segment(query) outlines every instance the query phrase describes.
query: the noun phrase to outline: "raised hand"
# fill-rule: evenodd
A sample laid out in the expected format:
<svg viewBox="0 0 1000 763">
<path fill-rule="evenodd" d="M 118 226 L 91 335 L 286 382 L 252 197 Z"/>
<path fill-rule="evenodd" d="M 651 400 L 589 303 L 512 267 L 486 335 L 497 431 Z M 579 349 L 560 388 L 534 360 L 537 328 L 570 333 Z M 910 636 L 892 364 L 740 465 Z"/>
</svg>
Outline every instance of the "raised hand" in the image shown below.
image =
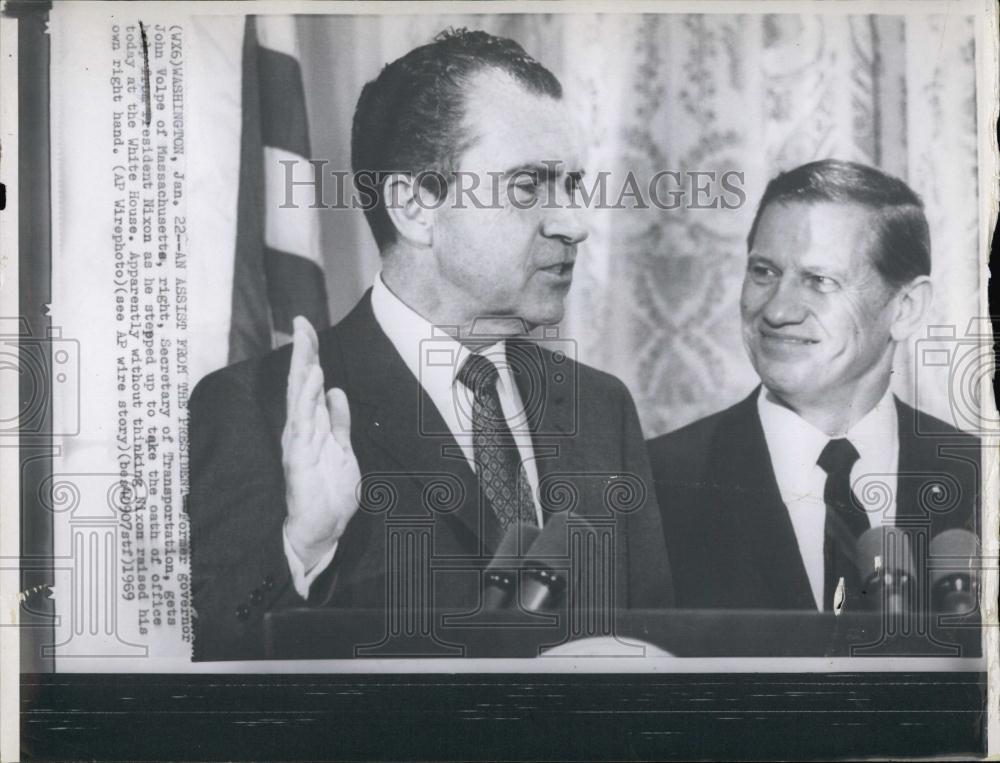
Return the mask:
<svg viewBox="0 0 1000 763">
<path fill-rule="evenodd" d="M 285 529 L 289 541 L 307 571 L 314 566 L 342 535 L 357 509 L 356 489 L 360 479 L 360 471 L 350 442 L 350 412 L 346 395 L 340 388 L 333 388 L 324 394 L 324 378 L 319 359 L 317 335 L 308 320 L 300 316 L 294 319 L 293 346 L 288 380 L 286 421 L 281 440 L 288 516 Z"/>
</svg>

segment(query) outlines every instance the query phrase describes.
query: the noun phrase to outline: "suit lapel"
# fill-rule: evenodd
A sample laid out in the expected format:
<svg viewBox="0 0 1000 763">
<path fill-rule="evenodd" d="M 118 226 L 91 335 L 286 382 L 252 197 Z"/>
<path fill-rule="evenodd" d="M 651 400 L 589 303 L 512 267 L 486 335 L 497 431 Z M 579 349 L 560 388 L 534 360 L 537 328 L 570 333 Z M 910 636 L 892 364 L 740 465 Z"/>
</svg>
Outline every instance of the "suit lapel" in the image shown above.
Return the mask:
<svg viewBox="0 0 1000 763">
<path fill-rule="evenodd" d="M 919 516 L 919 511 L 916 499 L 915 480 L 907 479 L 905 475 L 918 473 L 921 459 L 916 451 L 916 443 L 910 435 L 915 423 L 912 415 L 908 415 L 910 409 L 894 397 L 897 412 L 899 449 L 896 482 L 896 509 L 897 519 L 912 519 Z"/>
<path fill-rule="evenodd" d="M 575 472 L 571 445 L 575 445 L 573 397 L 570 393 L 575 379 L 569 360 L 564 359 L 557 365 L 551 352 L 526 339 L 507 340 L 507 359 L 526 414 L 530 430 L 539 485 L 538 496 L 546 520 L 552 512 L 551 502 L 546 499 L 546 479 L 555 474 L 557 465 L 561 475 Z"/>
<path fill-rule="evenodd" d="M 754 601 L 765 600 L 777 608 L 815 609 L 815 603 L 787 509 L 781 498 L 757 409 L 758 388 L 749 397 L 735 407 L 718 431 L 709 468 L 719 480 L 724 511 L 720 520 L 736 530 L 729 550 L 736 556 L 738 570 L 744 570 L 749 585 L 755 579 L 766 588 L 765 597 L 748 593 Z"/>
<path fill-rule="evenodd" d="M 942 442 L 941 438 L 918 433 L 918 411 L 895 397 L 898 416 L 899 438 L 899 456 L 896 479 L 896 502 L 897 524 L 939 526 L 948 527 L 947 515 L 941 512 L 941 503 L 949 503 L 946 497 L 958 490 L 957 502 L 962 503 L 963 490 L 945 465 L 950 460 L 939 452 Z M 952 461 L 953 468 L 958 462 Z"/>
<path fill-rule="evenodd" d="M 397 496 L 411 494 L 420 498 L 390 509 L 391 518 L 444 519 L 466 536 L 466 547 L 473 548 L 481 542 L 483 551 L 492 552 L 500 538 L 499 524 L 490 511 L 482 511 L 478 479 L 434 404 L 377 323 L 372 312 L 369 292 L 331 339 L 340 342 L 336 351 L 321 352 L 324 364 L 340 363 L 342 368 L 323 368 L 326 380 L 341 378 L 351 404 L 352 438 L 362 471 L 362 511 L 365 507 L 366 486 L 375 488 L 379 482 L 391 485 Z"/>
</svg>

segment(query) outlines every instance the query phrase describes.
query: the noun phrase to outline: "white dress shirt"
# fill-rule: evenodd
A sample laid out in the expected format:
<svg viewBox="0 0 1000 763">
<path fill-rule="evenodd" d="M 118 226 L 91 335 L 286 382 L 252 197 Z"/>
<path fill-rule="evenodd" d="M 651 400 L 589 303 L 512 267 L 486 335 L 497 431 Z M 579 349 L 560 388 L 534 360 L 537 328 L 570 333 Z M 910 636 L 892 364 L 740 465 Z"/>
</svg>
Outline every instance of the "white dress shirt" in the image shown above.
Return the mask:
<svg viewBox="0 0 1000 763">
<path fill-rule="evenodd" d="M 469 349 L 417 313 L 390 291 L 378 273 L 375 278 L 371 296 L 373 313 L 376 321 L 437 409 L 453 437 L 461 448 L 472 469 L 476 471 L 473 442 L 472 413 L 473 394 L 455 377 L 470 354 Z M 530 430 L 521 397 L 506 362 L 505 342 L 501 340 L 478 353 L 494 362 L 498 370 L 497 390 L 503 412 L 519 452 L 534 499 L 538 526 L 542 525 L 542 513 L 538 498 L 538 476 Z M 301 597 L 307 598 L 311 584 L 331 562 L 336 552 L 337 543 L 309 570 L 305 570 L 283 530 L 284 549 L 295 588 Z"/>
<path fill-rule="evenodd" d="M 758 410 L 778 487 L 789 514 L 817 608 L 823 611 L 825 503 L 823 497 L 827 475 L 817 462 L 822 451 L 831 438 L 775 399 L 762 387 L 758 399 Z M 850 479 L 853 493 L 866 510 L 871 528 L 892 524 L 895 517 L 899 444 L 897 411 L 892 393 L 888 390 L 878 403 L 842 437 L 850 441 L 861 456 L 852 468 Z"/>
</svg>

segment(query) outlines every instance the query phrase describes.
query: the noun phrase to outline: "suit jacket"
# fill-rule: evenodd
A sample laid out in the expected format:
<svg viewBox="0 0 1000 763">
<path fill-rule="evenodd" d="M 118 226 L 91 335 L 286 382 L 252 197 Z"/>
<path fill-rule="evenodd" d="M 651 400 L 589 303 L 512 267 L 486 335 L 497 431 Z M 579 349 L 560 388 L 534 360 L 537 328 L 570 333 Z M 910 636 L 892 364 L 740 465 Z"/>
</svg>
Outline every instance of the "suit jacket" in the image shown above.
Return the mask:
<svg viewBox="0 0 1000 763">
<path fill-rule="evenodd" d="M 326 386 L 344 389 L 351 411 L 351 442 L 360 467 L 359 509 L 350 522 L 329 568 L 312 584 L 308 605 L 377 608 L 386 607 L 389 535 L 405 526 L 428 530 L 434 560 L 455 569 L 435 571 L 432 586 L 435 607 L 474 610 L 480 598 L 479 570 L 490 560 L 503 533 L 491 509 L 482 503 L 476 476 L 436 408 L 374 319 L 369 292 L 340 324 L 319 334 L 320 356 Z M 262 657 L 262 617 L 267 610 L 308 604 L 294 591 L 282 544 L 282 528 L 286 513 L 280 439 L 285 420 L 285 397 L 291 348 L 285 347 L 258 360 L 242 362 L 209 375 L 198 384 L 190 399 L 190 514 L 195 622 L 195 659 L 246 659 Z M 644 441 L 632 399 L 621 381 L 527 342 L 508 342 L 508 350 L 528 358 L 528 372 L 515 375 L 532 432 L 542 506 L 547 515 L 563 508 L 613 525 L 615 601 L 617 607 L 660 607 L 672 603 L 672 587 Z"/>
<path fill-rule="evenodd" d="M 649 441 L 650 458 L 674 577 L 677 606 L 688 608 L 775 609 L 815 609 L 816 607 L 787 508 L 781 499 L 757 408 L 758 389 L 737 405 Z M 926 524 L 931 537 L 951 527 L 977 531 L 980 476 L 979 440 L 896 399 L 900 441 L 896 499 L 898 522 Z"/>
</svg>

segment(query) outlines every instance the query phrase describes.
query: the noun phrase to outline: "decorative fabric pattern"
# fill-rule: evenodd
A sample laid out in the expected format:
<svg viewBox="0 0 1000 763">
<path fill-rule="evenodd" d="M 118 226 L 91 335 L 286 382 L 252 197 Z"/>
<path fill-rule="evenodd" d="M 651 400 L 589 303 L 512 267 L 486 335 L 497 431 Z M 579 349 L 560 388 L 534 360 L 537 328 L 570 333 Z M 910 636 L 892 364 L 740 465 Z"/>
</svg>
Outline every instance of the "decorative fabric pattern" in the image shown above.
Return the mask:
<svg viewBox="0 0 1000 763">
<path fill-rule="evenodd" d="M 647 438 L 670 431 L 740 400 L 758 381 L 741 343 L 739 300 L 746 259 L 746 236 L 765 185 L 776 173 L 822 157 L 870 163 L 904 179 L 924 199 L 931 228 L 935 298 L 927 327 L 945 327 L 947 335 L 933 347 L 947 350 L 956 363 L 966 356 L 953 351 L 970 332 L 970 319 L 979 312 L 981 262 L 976 258 L 979 230 L 975 31 L 972 16 L 787 14 L 494 14 L 439 16 L 310 18 L 302 30 L 317 63 L 304 73 L 319 89 L 337 86 L 344 114 L 319 113 L 312 127 L 317 156 L 347 156 L 345 129 L 361 86 L 388 62 L 449 26 L 474 28 L 511 37 L 558 76 L 579 127 L 588 179 L 608 171 L 608 206 L 585 210 L 589 238 L 581 245 L 559 338 L 576 341 L 578 360 L 620 376 L 633 393 Z M 962 428 L 970 426 L 956 406 L 979 397 L 953 386 L 975 376 L 955 373 L 955 365 L 925 363 L 928 330 L 922 329 L 909 345 L 900 346 L 893 373 L 894 391 L 903 399 Z M 336 285 L 346 295 L 330 304 L 335 318 L 366 289 L 380 263 L 361 214 L 333 210 L 322 219 L 327 268 L 346 275 Z M 683 201 L 675 210 L 614 204 L 630 171 L 643 187 L 659 171 L 681 172 L 681 185 L 664 178 L 661 196 L 682 189 Z M 732 209 L 692 193 L 693 172 L 716 173 L 699 181 L 717 190 L 724 172 L 741 172 L 744 201 Z M 331 51 L 330 40 L 377 40 L 378 44 Z M 353 255 L 361 265 L 338 262 Z"/>
</svg>

